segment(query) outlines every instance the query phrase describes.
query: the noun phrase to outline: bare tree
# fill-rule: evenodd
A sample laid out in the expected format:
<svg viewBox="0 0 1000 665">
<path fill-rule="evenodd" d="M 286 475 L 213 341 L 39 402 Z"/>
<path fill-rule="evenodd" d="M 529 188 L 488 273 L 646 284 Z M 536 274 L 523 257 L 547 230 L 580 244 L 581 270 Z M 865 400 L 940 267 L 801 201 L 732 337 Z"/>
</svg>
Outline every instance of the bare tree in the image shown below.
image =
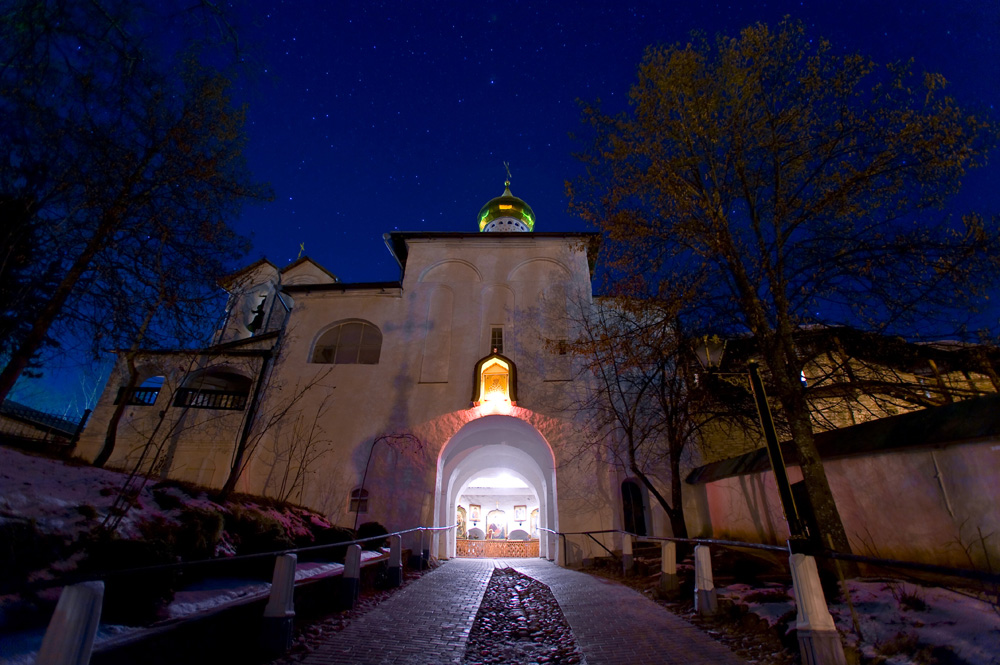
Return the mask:
<svg viewBox="0 0 1000 665">
<path fill-rule="evenodd" d="M 234 491 L 240 478 L 246 470 L 262 442 L 273 437 L 279 427 L 290 424 L 308 415 L 301 412 L 301 403 L 307 397 L 319 392 L 328 393 L 335 387 L 323 384 L 332 374 L 332 368 L 326 369 L 304 383 L 297 383 L 289 389 L 270 382 L 273 373 L 269 366 L 270 357 L 277 355 L 277 344 L 261 361 L 260 371 L 248 404 L 243 427 L 238 436 L 229 475 L 219 495 L 224 499 Z M 327 395 L 320 403 L 327 404 Z M 288 394 L 281 398 L 282 393 Z"/>
<path fill-rule="evenodd" d="M 4 311 L 13 310 L 19 323 L 7 345 L 0 380 L 0 402 L 45 343 L 62 336 L 92 341 L 95 351 L 129 347 L 138 338 L 148 347 L 155 336 L 186 347 L 201 341 L 199 322 L 206 321 L 204 304 L 215 297 L 214 285 L 228 270 L 228 262 L 243 252 L 246 244 L 227 226 L 245 201 L 262 198 L 265 190 L 252 183 L 243 161 L 244 111 L 231 103 L 228 76 L 202 64 L 203 47 L 213 36 L 206 27 L 223 25 L 211 3 L 198 3 L 187 13 L 157 12 L 157 5 L 113 0 L 73 3 L 23 0 L 9 3 L 0 18 L 0 117 L 0 201 L 17 203 L 15 233 L 7 243 L 4 272 L 10 264 L 22 292 L 16 297 L 4 290 Z M 169 298 L 160 298 L 161 286 L 143 277 L 163 274 L 152 265 L 157 261 L 169 268 Z M 19 262 L 26 237 L 34 244 L 27 264 Z M 166 26 L 176 27 L 180 40 L 162 39 Z M 208 14 L 206 23 L 194 27 L 188 19 Z M 213 64 L 224 60 L 217 49 L 211 53 Z M 143 303 L 158 302 L 152 317 Z"/>
<path fill-rule="evenodd" d="M 691 348 L 671 303 L 621 298 L 600 299 L 583 310 L 577 323 L 581 335 L 569 345 L 573 354 L 578 355 L 593 378 L 578 407 L 588 418 L 593 437 L 585 441 L 585 447 L 599 446 L 603 456 L 638 479 L 668 515 L 674 537 L 687 537 L 682 494 L 682 464 L 692 445 L 697 443 L 699 429 L 712 420 L 690 373 Z"/>
<path fill-rule="evenodd" d="M 850 549 L 814 441 L 810 411 L 801 379 L 803 366 L 794 333 L 814 323 L 841 324 L 911 337 L 920 333 L 944 334 L 968 322 L 993 286 L 1000 249 L 997 221 L 972 214 L 956 220 L 939 211 L 969 168 L 979 166 L 998 141 L 992 121 L 963 111 L 944 91 L 945 79 L 937 74 L 913 75 L 907 63 L 880 66 L 857 54 L 839 55 L 825 39 L 811 39 L 801 24 L 786 19 L 773 30 L 760 24 L 745 28 L 737 38 L 693 39 L 691 44 L 648 48 L 631 91 L 631 109 L 614 117 L 585 105 L 585 121 L 596 136 L 592 147 L 582 155 L 588 173 L 568 186 L 572 209 L 603 230 L 608 271 L 636 293 L 667 297 L 675 284 L 699 284 L 686 306 L 703 327 L 731 335 L 752 335 L 799 454 L 804 479 L 821 531 L 832 536 L 836 549 Z"/>
<path fill-rule="evenodd" d="M 269 492 L 280 501 L 290 501 L 295 494 L 304 490 L 308 473 L 314 468 L 319 460 L 330 452 L 333 440 L 323 423 L 332 406 L 333 392 L 327 392 L 312 413 L 299 413 L 289 426 L 282 426 L 271 438 L 270 446 L 265 445 L 265 450 L 270 456 L 270 469 L 264 484 L 264 492 Z"/>
</svg>

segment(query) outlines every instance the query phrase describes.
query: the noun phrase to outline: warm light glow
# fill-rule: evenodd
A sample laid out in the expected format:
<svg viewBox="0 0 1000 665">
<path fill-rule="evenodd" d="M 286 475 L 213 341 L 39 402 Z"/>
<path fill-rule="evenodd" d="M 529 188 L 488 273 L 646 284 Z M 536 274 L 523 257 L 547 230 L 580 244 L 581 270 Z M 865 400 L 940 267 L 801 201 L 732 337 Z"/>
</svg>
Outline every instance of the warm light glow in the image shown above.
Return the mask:
<svg viewBox="0 0 1000 665">
<path fill-rule="evenodd" d="M 480 402 L 474 409 L 478 417 L 489 415 L 509 415 L 513 413 L 513 406 L 509 400 L 497 400 Z"/>
<path fill-rule="evenodd" d="M 502 472 L 495 476 L 489 477 L 482 476 L 475 479 L 469 483 L 468 488 L 502 488 L 525 489 L 530 489 L 529 485 L 520 479 L 507 472 Z"/>
<path fill-rule="evenodd" d="M 510 404 L 509 387 L 510 369 L 507 363 L 498 358 L 483 367 L 481 374 L 481 388 L 480 393 L 481 399 L 480 406 L 500 406 L 504 404 L 509 408 Z"/>
</svg>

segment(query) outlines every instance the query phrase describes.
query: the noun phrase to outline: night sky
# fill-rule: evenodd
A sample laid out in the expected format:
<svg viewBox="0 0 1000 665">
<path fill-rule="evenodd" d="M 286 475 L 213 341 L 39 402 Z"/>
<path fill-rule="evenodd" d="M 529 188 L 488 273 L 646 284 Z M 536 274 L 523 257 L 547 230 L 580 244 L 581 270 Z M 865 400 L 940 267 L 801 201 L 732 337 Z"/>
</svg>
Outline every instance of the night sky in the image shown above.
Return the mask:
<svg viewBox="0 0 1000 665">
<path fill-rule="evenodd" d="M 583 147 L 569 136 L 581 127 L 578 100 L 602 100 L 605 110 L 623 109 L 645 46 L 686 40 L 692 30 L 733 35 L 757 20 L 775 24 L 786 14 L 803 21 L 812 34 L 828 38 L 836 49 L 864 52 L 879 61 L 915 59 L 915 69 L 942 72 L 951 84 L 950 93 L 970 105 L 1000 106 L 1000 3 L 996 0 L 933 2 L 786 2 L 717 4 L 676 2 L 579 3 L 467 2 L 250 2 L 240 11 L 241 32 L 254 58 L 255 81 L 246 89 L 249 108 L 250 165 L 257 177 L 273 185 L 274 202 L 247 209 L 237 227 L 254 238 L 253 260 L 264 255 L 281 267 L 297 257 L 302 241 L 307 254 L 347 282 L 395 280 L 400 273 L 381 238 L 388 231 L 476 231 L 476 213 L 486 201 L 503 193 L 504 161 L 510 162 L 513 193 L 527 201 L 537 214 L 537 231 L 588 230 L 568 214 L 563 182 L 580 171 L 572 153 Z M 997 167 L 970 176 L 962 204 L 985 211 L 1000 212 Z"/>
<path fill-rule="evenodd" d="M 733 34 L 756 21 L 776 24 L 785 14 L 803 21 L 812 35 L 829 39 L 836 50 L 862 52 L 879 61 L 915 59 L 915 69 L 940 72 L 950 81 L 949 93 L 972 108 L 1000 107 L 1000 2 L 996 0 L 723 3 L 637 2 L 526 3 L 522 2 L 271 2 L 235 3 L 237 29 L 250 59 L 251 78 L 240 83 L 238 96 L 248 104 L 249 164 L 256 178 L 272 184 L 274 201 L 246 209 L 234 226 L 254 240 L 246 264 L 264 255 L 280 267 L 297 258 L 302 242 L 308 255 L 347 282 L 396 280 L 400 271 L 383 244 L 382 233 L 393 231 L 476 231 L 476 213 L 487 200 L 503 193 L 504 161 L 510 162 L 513 193 L 527 201 L 536 212 L 538 232 L 589 230 L 568 214 L 563 182 L 580 172 L 572 153 L 584 147 L 569 136 L 581 127 L 578 100 L 602 100 L 605 111 L 622 110 L 646 45 L 684 41 L 692 31 Z M 82 386 L 103 388 L 103 379 L 66 379 L 55 389 L 51 378 L 65 374 L 51 365 L 45 393 L 23 385 L 15 398 L 42 409 L 83 411 Z M 999 164 L 969 175 L 961 205 L 988 213 L 1000 212 Z"/>
</svg>

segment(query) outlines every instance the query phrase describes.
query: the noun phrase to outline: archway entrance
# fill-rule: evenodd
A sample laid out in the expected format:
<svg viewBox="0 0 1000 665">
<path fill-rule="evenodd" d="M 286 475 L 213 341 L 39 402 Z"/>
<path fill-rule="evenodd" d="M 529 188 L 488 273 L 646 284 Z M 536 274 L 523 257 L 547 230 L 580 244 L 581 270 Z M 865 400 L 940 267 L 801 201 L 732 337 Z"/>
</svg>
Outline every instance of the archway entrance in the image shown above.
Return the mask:
<svg viewBox="0 0 1000 665">
<path fill-rule="evenodd" d="M 438 460 L 435 502 L 435 520 L 437 527 L 464 521 L 464 527 L 445 531 L 435 542 L 435 555 L 444 558 L 459 556 L 537 556 L 556 559 L 556 540 L 546 529 L 558 530 L 554 457 L 544 437 L 531 425 L 513 416 L 488 415 L 471 422 L 460 429 L 443 448 Z"/>
</svg>

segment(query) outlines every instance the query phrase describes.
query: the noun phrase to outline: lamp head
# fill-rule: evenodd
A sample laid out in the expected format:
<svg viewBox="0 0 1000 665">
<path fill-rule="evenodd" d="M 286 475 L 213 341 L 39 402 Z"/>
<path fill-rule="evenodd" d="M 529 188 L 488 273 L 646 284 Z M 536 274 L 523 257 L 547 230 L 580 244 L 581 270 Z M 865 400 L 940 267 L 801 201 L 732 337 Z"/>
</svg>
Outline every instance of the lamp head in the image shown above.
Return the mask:
<svg viewBox="0 0 1000 665">
<path fill-rule="evenodd" d="M 707 370 L 715 370 L 720 368 L 725 348 L 726 341 L 717 335 L 705 335 L 696 346 L 695 351 L 696 357 L 703 368 Z"/>
</svg>

